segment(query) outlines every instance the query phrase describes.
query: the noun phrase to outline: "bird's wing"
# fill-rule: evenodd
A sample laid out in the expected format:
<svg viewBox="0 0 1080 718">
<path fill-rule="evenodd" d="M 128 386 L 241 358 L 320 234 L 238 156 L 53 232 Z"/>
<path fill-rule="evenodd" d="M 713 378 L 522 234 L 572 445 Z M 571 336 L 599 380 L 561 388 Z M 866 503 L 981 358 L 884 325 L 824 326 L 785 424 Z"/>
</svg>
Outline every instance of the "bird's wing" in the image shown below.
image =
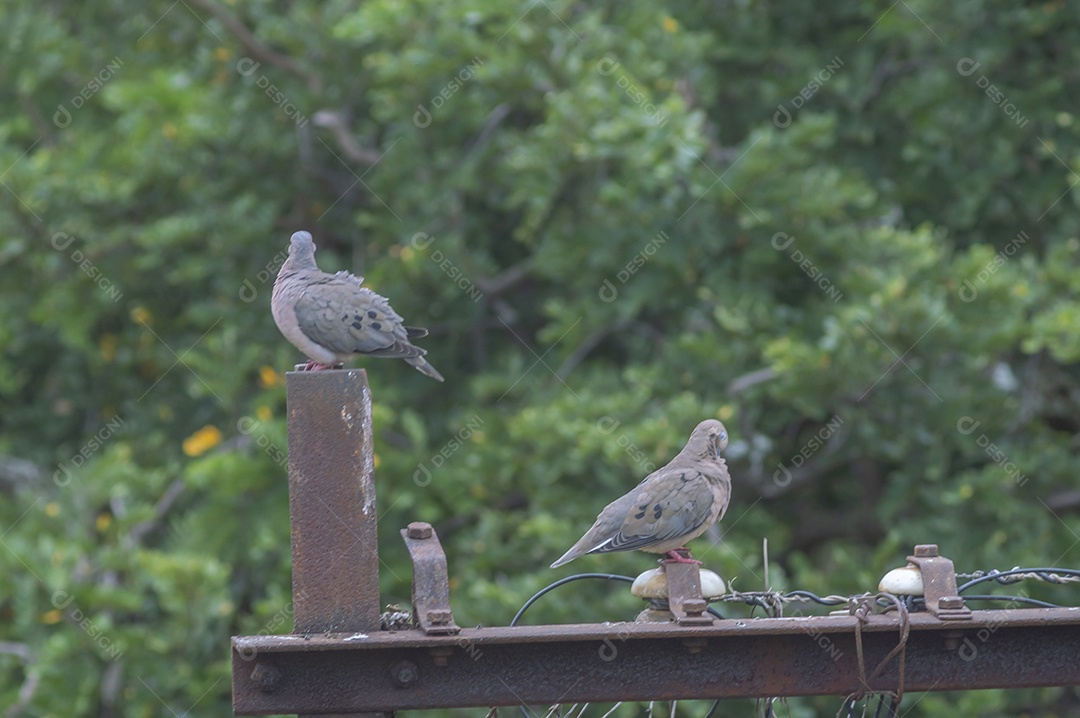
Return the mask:
<svg viewBox="0 0 1080 718">
<path fill-rule="evenodd" d="M 715 500 L 715 496 L 708 482 L 699 470 L 692 468 L 677 468 L 655 473 L 626 498 L 632 497 L 621 524 L 616 532 L 590 552 L 624 551 L 644 548 L 692 535 L 712 518 Z"/>
<path fill-rule="evenodd" d="M 340 355 L 355 354 L 388 357 L 411 357 L 423 355 L 424 351 L 409 343 L 409 336 L 400 316 L 396 314 L 385 298 L 362 286 L 357 278 L 345 272 L 332 275 L 321 272 L 306 283 L 294 309 L 299 327 L 310 340 Z"/>
</svg>

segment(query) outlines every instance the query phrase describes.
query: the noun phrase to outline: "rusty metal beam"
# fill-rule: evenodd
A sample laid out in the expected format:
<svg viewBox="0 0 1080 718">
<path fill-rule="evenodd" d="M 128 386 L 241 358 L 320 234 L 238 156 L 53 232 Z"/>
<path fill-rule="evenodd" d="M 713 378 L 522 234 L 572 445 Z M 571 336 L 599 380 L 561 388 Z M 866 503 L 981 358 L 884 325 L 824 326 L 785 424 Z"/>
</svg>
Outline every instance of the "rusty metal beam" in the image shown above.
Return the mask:
<svg viewBox="0 0 1080 718">
<path fill-rule="evenodd" d="M 375 498 L 370 393 L 364 370 L 335 370 L 286 373 L 288 420 L 288 462 L 295 633 L 378 631 L 380 608 L 378 574 L 377 521 Z"/>
<path fill-rule="evenodd" d="M 419 631 L 354 634 L 233 638 L 234 708 L 238 714 L 319 713 L 558 703 L 848 694 L 861 689 L 853 634 L 857 619 L 849 615 L 721 620 L 710 626 L 629 623 L 464 629 L 457 636 L 426 636 Z M 1080 682 L 1080 609 L 1015 609 L 974 611 L 969 621 L 942 621 L 927 613 L 912 614 L 905 666 L 905 691 L 927 691 L 1074 685 Z M 899 632 L 895 614 L 871 616 L 862 631 L 867 675 L 897 643 Z M 896 690 L 899 681 L 895 660 L 868 688 L 877 691 Z"/>
<path fill-rule="evenodd" d="M 374 482 L 371 399 L 365 370 L 332 370 L 313 372 L 294 371 L 286 373 L 289 493 L 292 555 L 294 632 L 303 633 L 347 631 L 357 635 L 380 630 L 376 496 Z M 245 654 L 234 665 L 234 706 L 237 694 L 235 686 L 248 676 L 264 689 L 282 678 L 274 667 L 252 661 L 256 654 Z M 378 716 L 357 715 L 352 718 L 374 718 Z"/>
</svg>

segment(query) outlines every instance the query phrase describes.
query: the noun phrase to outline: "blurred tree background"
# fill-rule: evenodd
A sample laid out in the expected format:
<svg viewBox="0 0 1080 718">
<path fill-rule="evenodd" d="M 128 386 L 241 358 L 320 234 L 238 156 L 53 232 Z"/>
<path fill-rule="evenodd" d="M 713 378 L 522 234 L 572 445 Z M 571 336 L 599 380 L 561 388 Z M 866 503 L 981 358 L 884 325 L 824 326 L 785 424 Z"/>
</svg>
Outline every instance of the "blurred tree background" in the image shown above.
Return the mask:
<svg viewBox="0 0 1080 718">
<path fill-rule="evenodd" d="M 455 613 L 461 625 L 505 625 L 528 596 L 555 579 L 583 569 L 635 574 L 655 564 L 643 553 L 587 557 L 554 573 L 547 568 L 589 525 L 600 508 L 671 457 L 701 418 L 726 421 L 735 494 L 726 520 L 695 544 L 695 555 L 744 590 L 763 589 L 762 538 L 769 538 L 771 586 L 837 594 L 868 591 L 918 543 L 938 543 L 961 571 L 1022 566 L 1080 566 L 1080 228 L 1080 18 L 1062 2 L 708 2 L 434 1 L 13 2 L 0 5 L 0 643 L 0 703 L 10 716 L 226 715 L 230 712 L 229 636 L 291 629 L 284 374 L 300 358 L 271 322 L 269 292 L 292 231 L 312 230 L 322 268 L 360 273 L 411 322 L 432 328 L 423 345 L 448 381 L 440 386 L 399 361 L 365 360 L 374 399 L 384 603 L 408 604 L 410 569 L 397 530 L 411 519 L 435 523 L 449 555 Z M 1080 710 L 1076 689 L 909 695 L 907 715 L 1058 715 Z M 623 587 L 576 583 L 537 603 L 527 623 L 628 620 L 639 608 Z M 790 700 L 782 715 L 834 715 L 840 699 Z M 1034 596 L 1075 604 L 1068 588 L 1029 587 Z M 750 700 L 723 709 L 750 716 Z"/>
</svg>

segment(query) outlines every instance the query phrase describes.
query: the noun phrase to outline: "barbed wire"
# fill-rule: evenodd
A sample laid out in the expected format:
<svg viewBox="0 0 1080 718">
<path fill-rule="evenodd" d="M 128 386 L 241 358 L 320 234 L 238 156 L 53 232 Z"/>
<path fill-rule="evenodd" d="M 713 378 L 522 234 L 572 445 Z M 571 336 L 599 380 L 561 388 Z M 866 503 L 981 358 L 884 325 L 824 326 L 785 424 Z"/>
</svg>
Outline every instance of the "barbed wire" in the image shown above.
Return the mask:
<svg viewBox="0 0 1080 718">
<path fill-rule="evenodd" d="M 837 595 L 819 596 L 810 591 L 802 590 L 796 590 L 787 592 L 771 591 L 751 591 L 745 592 L 734 590 L 729 588 L 729 592 L 714 599 L 714 602 L 721 602 L 740 603 L 763 608 L 770 616 L 783 617 L 783 605 L 798 602 L 806 603 L 811 602 L 826 606 L 849 605 L 860 596 L 845 596 Z M 868 596 L 871 594 L 862 594 L 861 596 Z"/>
<path fill-rule="evenodd" d="M 1027 580 L 1035 580 L 1055 584 L 1080 583 L 1080 570 L 1064 568 L 1025 568 L 1015 567 L 1004 572 L 994 568 L 985 572 L 981 570 L 969 573 L 957 573 L 956 578 L 961 579 L 972 579 L 958 587 L 958 592 L 962 592 L 972 586 L 985 582 L 992 581 L 1004 585 L 1008 585 Z"/>
</svg>

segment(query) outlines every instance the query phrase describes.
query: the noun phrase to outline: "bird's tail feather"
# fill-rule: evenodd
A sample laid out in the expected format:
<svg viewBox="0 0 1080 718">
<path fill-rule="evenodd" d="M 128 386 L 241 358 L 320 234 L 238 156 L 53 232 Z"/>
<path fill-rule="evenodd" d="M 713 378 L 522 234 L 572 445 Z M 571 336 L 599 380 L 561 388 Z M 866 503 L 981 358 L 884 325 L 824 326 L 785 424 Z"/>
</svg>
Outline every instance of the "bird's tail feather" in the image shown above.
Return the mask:
<svg viewBox="0 0 1080 718">
<path fill-rule="evenodd" d="M 444 382 L 444 378 L 423 356 L 407 357 L 406 361 L 422 373 L 440 382 Z"/>
<path fill-rule="evenodd" d="M 554 569 L 566 564 L 580 556 L 582 553 L 576 545 L 570 549 L 560 558 L 551 564 L 550 568 Z"/>
</svg>

